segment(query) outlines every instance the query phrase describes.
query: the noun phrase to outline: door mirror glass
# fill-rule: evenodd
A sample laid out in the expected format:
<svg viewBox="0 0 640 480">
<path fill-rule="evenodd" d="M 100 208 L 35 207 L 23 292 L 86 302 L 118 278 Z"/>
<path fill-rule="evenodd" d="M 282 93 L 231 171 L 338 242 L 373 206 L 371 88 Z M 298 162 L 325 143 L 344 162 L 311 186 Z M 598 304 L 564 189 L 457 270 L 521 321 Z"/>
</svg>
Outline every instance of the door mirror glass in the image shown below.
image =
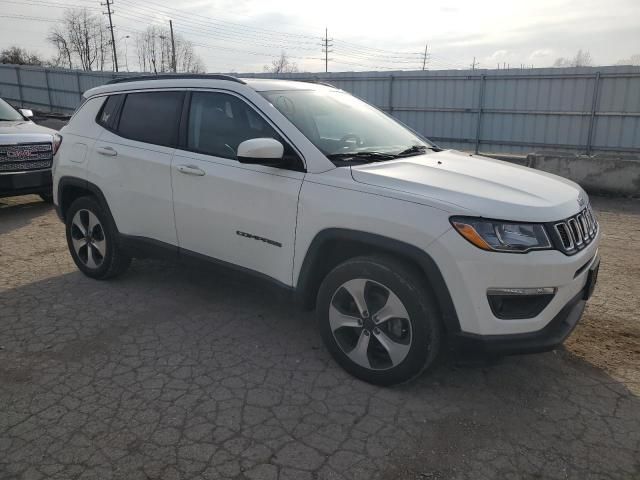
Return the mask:
<svg viewBox="0 0 640 480">
<path fill-rule="evenodd" d="M 259 164 L 269 166 L 274 166 L 281 165 L 283 161 L 284 147 L 282 143 L 272 138 L 256 138 L 247 140 L 239 144 L 237 151 L 237 158 L 240 163 L 253 164 Z"/>
<path fill-rule="evenodd" d="M 19 109 L 19 112 L 26 118 L 32 118 L 34 115 L 32 110 L 30 109 Z"/>
</svg>

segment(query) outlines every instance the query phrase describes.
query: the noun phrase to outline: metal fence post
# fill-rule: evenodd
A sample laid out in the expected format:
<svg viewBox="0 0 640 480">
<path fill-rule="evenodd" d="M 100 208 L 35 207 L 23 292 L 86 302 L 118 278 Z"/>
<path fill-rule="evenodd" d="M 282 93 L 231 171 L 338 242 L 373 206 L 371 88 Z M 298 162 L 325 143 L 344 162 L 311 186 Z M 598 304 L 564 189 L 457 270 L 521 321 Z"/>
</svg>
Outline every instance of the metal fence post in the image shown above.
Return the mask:
<svg viewBox="0 0 640 480">
<path fill-rule="evenodd" d="M 79 99 L 78 106 L 81 102 L 82 104 L 82 95 L 81 86 L 80 75 L 79 71 L 76 71 L 76 77 L 77 87 Z"/>
<path fill-rule="evenodd" d="M 18 91 L 20 106 L 24 108 L 24 103 L 22 85 L 20 71 L 19 67 L 16 66 L 15 69 L 16 77 L 17 81 Z"/>
<path fill-rule="evenodd" d="M 393 100 L 394 102 L 393 95 L 393 89 L 394 75 L 390 75 L 389 85 L 388 100 L 388 106 L 389 114 L 393 115 Z"/>
<path fill-rule="evenodd" d="M 45 79 L 45 83 L 47 90 L 49 107 L 49 111 L 52 112 L 53 111 L 53 107 L 51 90 L 49 80 L 49 73 L 48 69 L 44 69 Z"/>
<path fill-rule="evenodd" d="M 481 131 L 482 123 L 481 125 L 483 107 L 484 101 L 485 79 L 486 76 L 484 74 L 480 76 L 479 100 L 478 101 L 478 112 L 476 124 L 475 154 L 479 154 L 479 150 Z"/>
<path fill-rule="evenodd" d="M 593 133 L 595 125 L 596 110 L 597 108 L 599 92 L 600 82 L 600 71 L 597 71 L 594 80 L 594 86 L 592 96 L 592 102 L 590 118 L 589 123 L 587 140 L 586 147 L 586 154 L 590 156 L 592 148 Z"/>
</svg>

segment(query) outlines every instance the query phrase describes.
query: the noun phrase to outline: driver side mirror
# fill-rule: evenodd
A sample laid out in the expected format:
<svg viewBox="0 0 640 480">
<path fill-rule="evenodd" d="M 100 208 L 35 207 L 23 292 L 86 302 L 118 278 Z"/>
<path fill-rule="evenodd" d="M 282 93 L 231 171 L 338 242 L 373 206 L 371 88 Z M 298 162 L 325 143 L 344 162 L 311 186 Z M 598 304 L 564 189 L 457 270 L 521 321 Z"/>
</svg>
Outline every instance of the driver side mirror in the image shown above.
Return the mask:
<svg viewBox="0 0 640 480">
<path fill-rule="evenodd" d="M 240 143 L 237 150 L 237 158 L 240 163 L 249 164 L 256 164 L 275 167 L 282 165 L 283 161 L 284 147 L 281 142 L 272 138 L 253 138 Z"/>
<path fill-rule="evenodd" d="M 18 110 L 25 118 L 32 118 L 34 115 L 32 110 L 30 109 L 24 109 L 22 108 Z"/>
</svg>

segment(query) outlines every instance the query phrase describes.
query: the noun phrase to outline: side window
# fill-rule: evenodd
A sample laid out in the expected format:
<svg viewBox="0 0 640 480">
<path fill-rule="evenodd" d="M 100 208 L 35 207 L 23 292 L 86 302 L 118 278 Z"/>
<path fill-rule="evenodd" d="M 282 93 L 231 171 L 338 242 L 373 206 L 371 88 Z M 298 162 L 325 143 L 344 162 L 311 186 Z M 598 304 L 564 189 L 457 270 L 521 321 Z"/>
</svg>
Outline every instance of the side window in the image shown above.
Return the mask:
<svg viewBox="0 0 640 480">
<path fill-rule="evenodd" d="M 118 134 L 129 139 L 164 146 L 175 146 L 177 142 L 181 111 L 185 92 L 175 91 L 166 91 L 164 92 L 148 92 L 127 94 L 122 109 L 118 126 Z"/>
<path fill-rule="evenodd" d="M 192 92 L 187 135 L 187 149 L 192 151 L 235 160 L 239 144 L 246 140 L 256 138 L 273 138 L 283 143 L 285 147 L 285 157 L 293 169 L 297 169 L 303 165 L 298 156 L 288 144 L 255 110 L 242 100 L 232 95 L 210 92 Z"/>
<path fill-rule="evenodd" d="M 98 117 L 97 122 L 100 125 L 108 129 L 113 129 L 115 126 L 115 122 L 118 108 L 122 99 L 123 95 L 117 94 L 119 95 L 111 95 L 106 99 Z"/>
</svg>

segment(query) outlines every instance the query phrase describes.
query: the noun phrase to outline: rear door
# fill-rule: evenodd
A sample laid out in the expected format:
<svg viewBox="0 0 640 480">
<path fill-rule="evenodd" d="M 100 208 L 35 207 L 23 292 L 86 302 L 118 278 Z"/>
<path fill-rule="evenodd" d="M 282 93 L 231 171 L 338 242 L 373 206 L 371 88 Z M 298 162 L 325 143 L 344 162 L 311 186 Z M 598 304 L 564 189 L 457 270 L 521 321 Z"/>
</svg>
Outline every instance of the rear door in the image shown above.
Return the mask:
<svg viewBox="0 0 640 480">
<path fill-rule="evenodd" d="M 173 160 L 172 176 L 176 224 L 180 248 L 259 272 L 291 286 L 298 198 L 304 175 L 302 160 L 298 154 L 254 107 L 238 96 L 226 92 L 199 91 L 190 94 L 186 133 L 182 146 L 177 150 Z M 236 158 L 237 147 L 244 139 L 273 137 L 285 144 L 285 158 L 288 162 L 285 168 L 240 164 Z"/>
<path fill-rule="evenodd" d="M 173 245 L 177 244 L 172 202 L 171 181 L 171 162 L 177 141 L 182 108 L 185 91 L 147 91 L 116 95 L 117 99 L 107 101 L 97 121 L 105 127 L 95 145 L 90 167 L 88 180 L 100 186 L 107 200 L 120 233 L 149 238 Z"/>
</svg>

